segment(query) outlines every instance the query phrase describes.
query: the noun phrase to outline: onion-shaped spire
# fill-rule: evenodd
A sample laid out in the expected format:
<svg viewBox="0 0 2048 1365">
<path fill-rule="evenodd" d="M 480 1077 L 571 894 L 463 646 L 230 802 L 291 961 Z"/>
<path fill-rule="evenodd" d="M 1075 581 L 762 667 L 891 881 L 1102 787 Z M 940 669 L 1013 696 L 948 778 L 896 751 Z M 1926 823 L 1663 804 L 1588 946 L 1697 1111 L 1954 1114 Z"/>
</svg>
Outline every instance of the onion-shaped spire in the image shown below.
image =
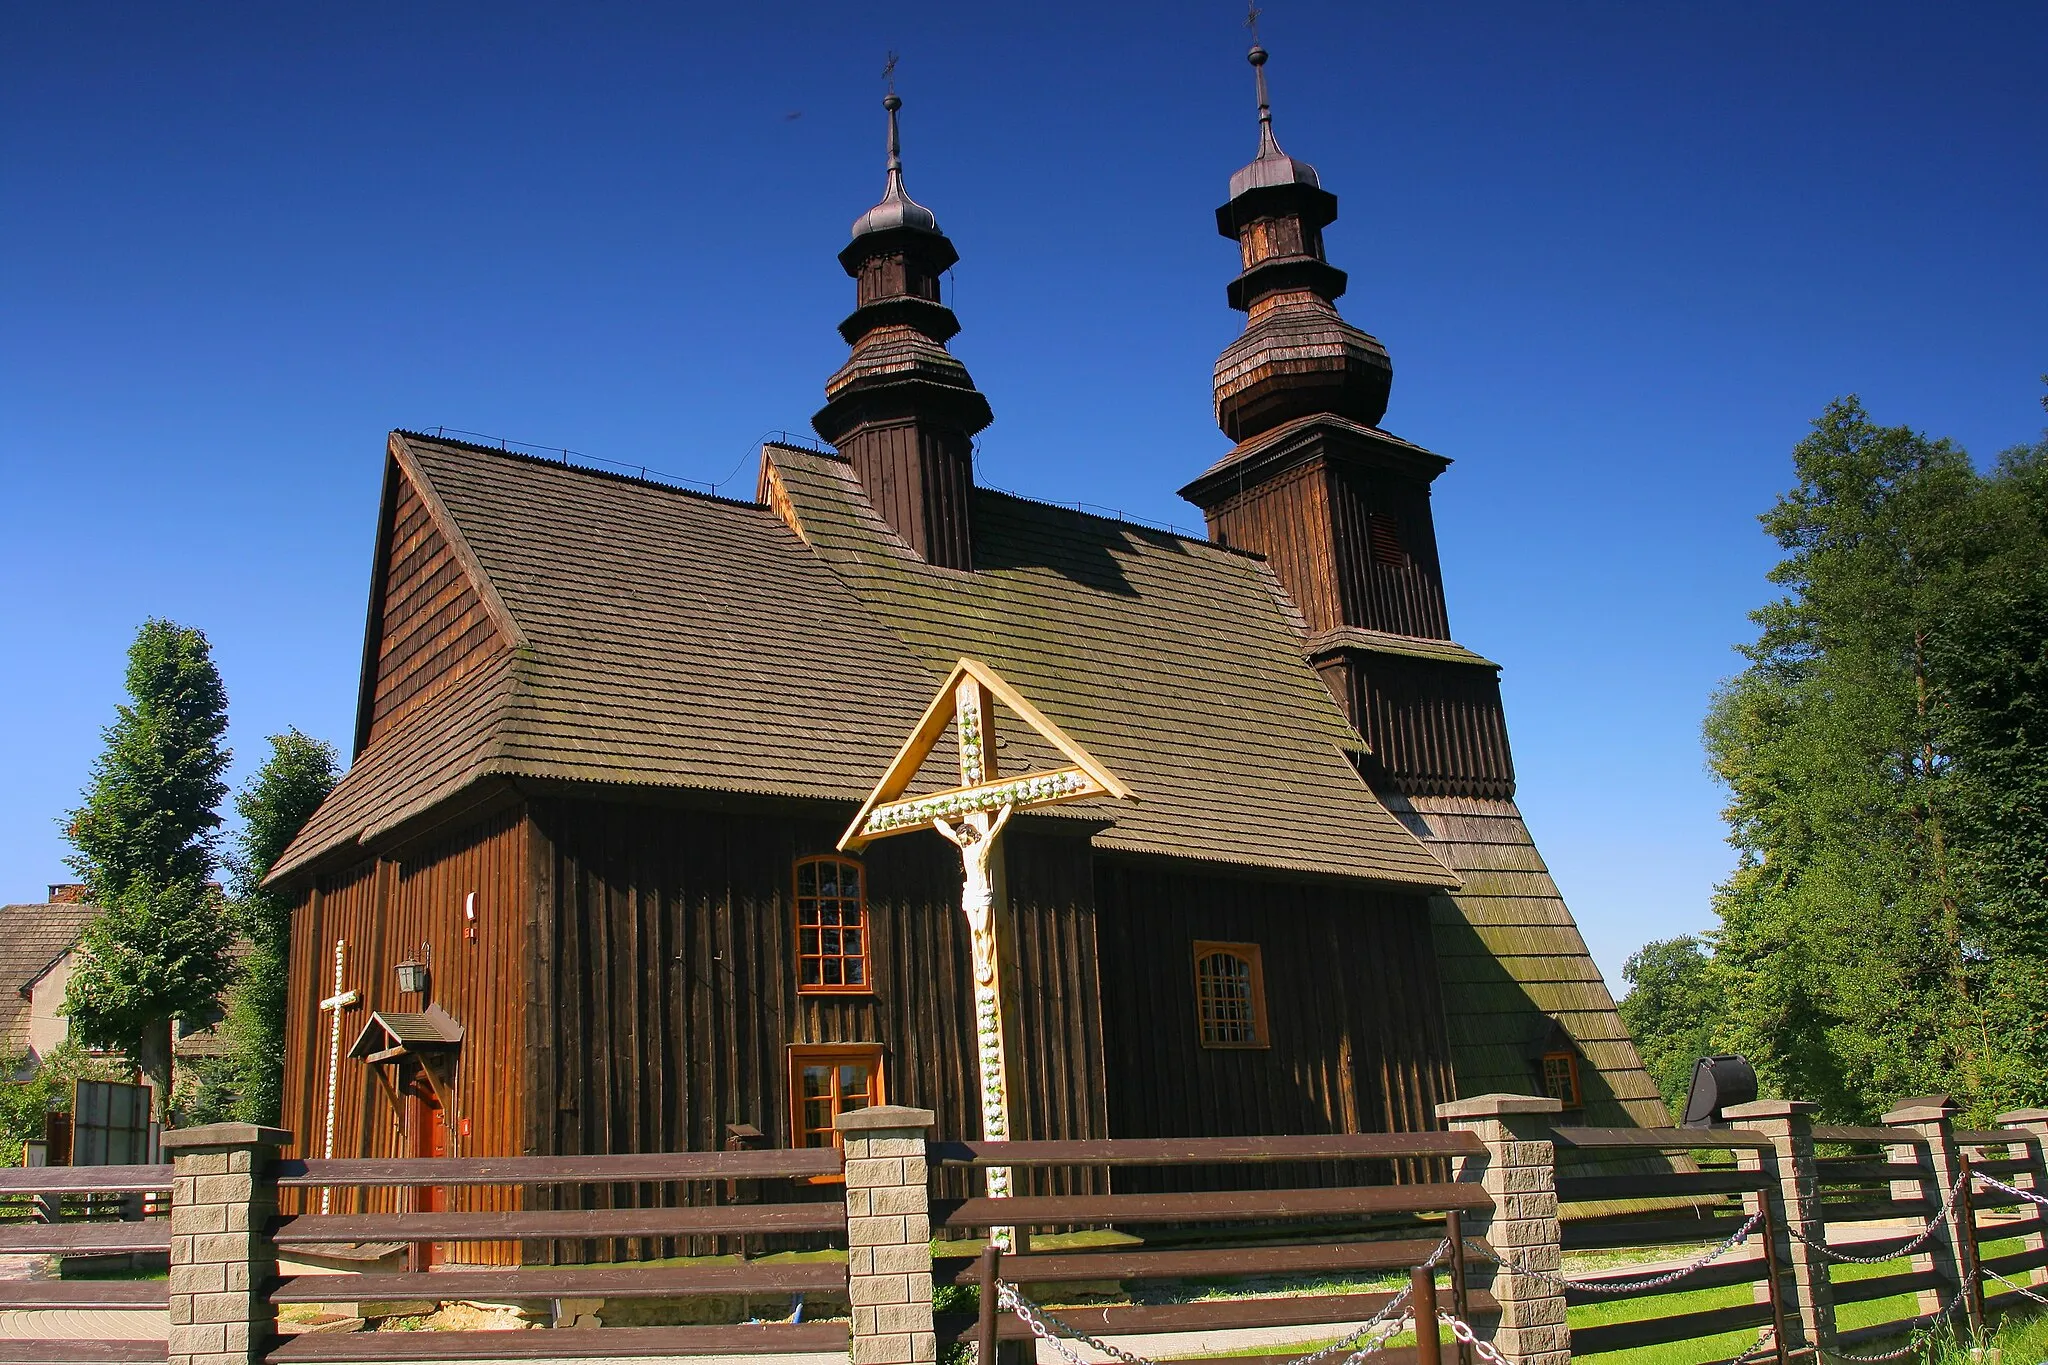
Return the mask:
<svg viewBox="0 0 2048 1365">
<path fill-rule="evenodd" d="M 905 187 L 902 167 L 898 114 L 903 102 L 892 89 L 883 101 L 887 116 L 887 176 L 884 194 L 880 202 L 854 222 L 851 233 L 854 237 L 899 228 L 910 228 L 933 232 L 940 231 L 935 216 L 931 211 L 910 198 Z"/>
<path fill-rule="evenodd" d="M 1313 166 L 1288 156 L 1281 149 L 1274 134 L 1265 65 L 1269 54 L 1255 39 L 1247 57 L 1255 72 L 1260 126 L 1260 142 L 1256 158 L 1231 176 L 1229 191 L 1232 199 L 1250 189 L 1293 184 L 1320 187 L 1319 177 Z"/>
</svg>

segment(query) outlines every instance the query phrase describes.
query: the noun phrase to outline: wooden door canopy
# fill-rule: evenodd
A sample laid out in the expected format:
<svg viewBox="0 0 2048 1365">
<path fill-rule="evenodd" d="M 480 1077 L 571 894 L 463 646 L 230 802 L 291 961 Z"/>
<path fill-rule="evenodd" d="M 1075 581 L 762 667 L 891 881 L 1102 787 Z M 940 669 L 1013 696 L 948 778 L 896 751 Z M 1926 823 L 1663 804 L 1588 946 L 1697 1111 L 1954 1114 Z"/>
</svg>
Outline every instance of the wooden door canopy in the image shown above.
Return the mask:
<svg viewBox="0 0 2048 1365">
<path fill-rule="evenodd" d="M 464 1036 L 462 1026 L 437 1004 L 420 1013 L 396 1013 L 374 1012 L 349 1051 L 349 1056 L 373 1066 L 395 1064 L 408 1059 L 436 1059 L 461 1046 Z"/>
<path fill-rule="evenodd" d="M 1126 786 L 990 668 L 973 658 L 961 657 L 837 845 L 841 851 L 856 852 L 874 839 L 930 826 L 932 820 L 1013 806 L 1019 808 L 1046 806 L 1107 795 L 1122 800 L 1137 800 Z M 1068 761 L 1065 766 L 1016 776 L 998 774 L 990 702 L 998 700 Z M 949 727 L 962 720 L 962 772 L 980 771 L 983 778 L 927 795 L 904 799 L 904 795 Z M 960 699 L 965 690 L 977 697 L 973 712 L 963 717 Z"/>
</svg>

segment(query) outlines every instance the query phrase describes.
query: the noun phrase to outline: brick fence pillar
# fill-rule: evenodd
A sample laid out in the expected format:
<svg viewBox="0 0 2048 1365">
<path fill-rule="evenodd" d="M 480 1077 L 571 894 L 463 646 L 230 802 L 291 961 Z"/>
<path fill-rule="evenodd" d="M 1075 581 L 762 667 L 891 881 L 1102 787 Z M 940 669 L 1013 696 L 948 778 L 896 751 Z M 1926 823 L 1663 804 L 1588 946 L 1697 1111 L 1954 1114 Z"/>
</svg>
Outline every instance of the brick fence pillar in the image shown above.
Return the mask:
<svg viewBox="0 0 2048 1365">
<path fill-rule="evenodd" d="M 2027 1108 L 1998 1115 L 1996 1121 L 2001 1127 L 2014 1130 L 2015 1145 L 2030 1164 L 2030 1170 L 2023 1175 L 2005 1177 L 2006 1183 L 2041 1194 L 2048 1194 L 2048 1109 Z M 2048 1226 L 2048 1209 L 2029 1205 L 2034 1217 L 2032 1229 L 2023 1242 L 2026 1249 L 2039 1251 L 2048 1246 L 2048 1241 L 2044 1241 L 2043 1229 Z M 2048 1284 L 2048 1268 L 2037 1268 L 2029 1274 L 2017 1277 L 2019 1282 L 2037 1285 Z M 1994 1286 L 1986 1285 L 1987 1292 Z"/>
<path fill-rule="evenodd" d="M 166 1131 L 160 1140 L 173 1165 L 169 1284 L 168 1365 L 256 1365 L 272 1346 L 277 1315 L 268 1295 L 277 1271 L 276 1250 L 266 1231 L 277 1206 L 272 1163 L 292 1135 L 277 1129 L 246 1124 L 224 1123 Z"/>
<path fill-rule="evenodd" d="M 936 1116 L 930 1110 L 893 1106 L 879 1106 L 843 1113 L 834 1121 L 844 1145 L 845 1164 L 849 1292 L 852 1315 L 851 1365 L 923 1365 L 936 1360 L 926 1138 Z"/>
<path fill-rule="evenodd" d="M 1921 1190 L 1932 1200 L 1930 1219 L 1950 1200 L 1962 1173 L 1961 1152 L 1954 1141 L 1952 1120 L 1957 1108 L 1944 1095 L 1908 1100 L 1881 1118 L 1885 1126 L 1918 1133 L 1928 1141 L 1920 1150 L 1928 1176 Z M 1940 1289 L 1921 1294 L 1921 1311 L 1929 1313 L 1947 1305 L 1966 1283 L 1970 1272 L 1969 1254 L 1958 1227 L 1966 1212 L 1959 1205 L 1954 1218 L 1944 1224 L 1911 1263 L 1915 1270 L 1933 1270 L 1940 1282 Z M 1901 1197 L 1900 1182 L 1894 1182 L 1894 1198 Z M 1954 1320 L 1960 1324 L 1966 1308 Z"/>
<path fill-rule="evenodd" d="M 1772 1243 L 1787 1308 L 1784 1355 L 1834 1342 L 1836 1324 L 1828 1261 L 1809 1243 L 1791 1235 L 1794 1230 L 1813 1242 L 1824 1241 L 1825 1231 L 1812 1135 L 1812 1115 L 1819 1106 L 1807 1101 L 1766 1100 L 1726 1107 L 1721 1113 L 1733 1127 L 1757 1133 L 1771 1141 L 1771 1150 L 1735 1149 L 1739 1167 L 1760 1172 L 1772 1183 L 1759 1195 L 1744 1196 L 1746 1212 L 1754 1216 L 1760 1207 L 1767 1208 Z"/>
<path fill-rule="evenodd" d="M 1485 1238 L 1498 1252 L 1534 1274 L 1520 1274 L 1472 1260 L 1469 1270 L 1473 1288 L 1490 1288 L 1500 1304 L 1500 1320 L 1491 1343 L 1517 1365 L 1570 1365 L 1569 1335 L 1562 1289 L 1553 1278 L 1561 1273 L 1561 1236 L 1557 1212 L 1555 1148 L 1550 1127 L 1563 1107 L 1556 1098 L 1491 1093 L 1437 1106 L 1436 1114 L 1453 1130 L 1473 1133 L 1486 1145 L 1486 1152 L 1461 1158 L 1457 1179 L 1481 1183 L 1494 1200 L 1494 1213 L 1467 1215 L 1467 1235 Z"/>
</svg>

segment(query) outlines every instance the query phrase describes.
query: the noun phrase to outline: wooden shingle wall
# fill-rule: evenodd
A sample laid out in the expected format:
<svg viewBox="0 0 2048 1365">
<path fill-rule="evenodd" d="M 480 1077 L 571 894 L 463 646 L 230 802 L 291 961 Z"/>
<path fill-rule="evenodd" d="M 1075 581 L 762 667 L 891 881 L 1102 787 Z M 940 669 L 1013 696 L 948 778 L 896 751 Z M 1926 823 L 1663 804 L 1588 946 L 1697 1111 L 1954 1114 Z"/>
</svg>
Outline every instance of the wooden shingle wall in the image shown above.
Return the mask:
<svg viewBox="0 0 2048 1365">
<path fill-rule="evenodd" d="M 442 692 L 477 666 L 503 652 L 507 645 L 446 538 L 431 520 L 426 504 L 411 479 L 395 471 L 384 559 L 377 572 L 379 602 L 372 624 L 374 680 L 369 688 L 364 745 L 373 744 L 421 704 Z"/>
<path fill-rule="evenodd" d="M 1427 483 L 1349 461 L 1331 463 L 1326 473 L 1335 558 L 1333 567 L 1344 606 L 1344 624 L 1404 635 L 1444 639 L 1450 638 Z"/>
<path fill-rule="evenodd" d="M 1434 1106 L 1453 1097 L 1451 1063 L 1425 899 L 1350 886 L 1230 877 L 1218 869 L 1103 858 L 1097 872 L 1112 1131 L 1118 1137 L 1418 1131 L 1435 1129 Z M 1196 940 L 1255 943 L 1262 953 L 1270 1047 L 1214 1050 L 1200 1046 L 1194 987 L 1193 944 Z"/>
</svg>

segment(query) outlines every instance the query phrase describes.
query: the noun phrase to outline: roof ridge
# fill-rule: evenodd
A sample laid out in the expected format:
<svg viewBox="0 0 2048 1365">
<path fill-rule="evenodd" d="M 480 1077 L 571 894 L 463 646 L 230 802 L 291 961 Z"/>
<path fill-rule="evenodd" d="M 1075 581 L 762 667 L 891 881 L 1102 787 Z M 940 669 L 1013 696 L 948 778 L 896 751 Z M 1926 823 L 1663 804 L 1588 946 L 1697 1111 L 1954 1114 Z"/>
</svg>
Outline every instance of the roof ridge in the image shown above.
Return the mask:
<svg viewBox="0 0 2048 1365">
<path fill-rule="evenodd" d="M 1045 498 L 1039 498 L 983 483 L 976 483 L 976 491 L 1008 499 L 1015 502 L 1067 513 L 1092 520 L 1166 536 L 1175 540 L 1262 562 L 1266 560 L 1265 555 L 1203 536 L 1181 531 L 1169 523 L 1163 524 L 1132 520 L 1122 515 L 1091 512 L 1081 502 L 1067 503 Z"/>
<path fill-rule="evenodd" d="M 655 478 L 624 473 L 541 454 L 401 428 L 394 428 L 392 434 L 403 437 L 408 441 L 418 441 L 598 478 L 640 487 L 645 487 L 717 504 L 764 510 L 766 505 L 756 500 L 727 497 Z M 784 448 L 801 450 L 801 446 Z"/>
</svg>

